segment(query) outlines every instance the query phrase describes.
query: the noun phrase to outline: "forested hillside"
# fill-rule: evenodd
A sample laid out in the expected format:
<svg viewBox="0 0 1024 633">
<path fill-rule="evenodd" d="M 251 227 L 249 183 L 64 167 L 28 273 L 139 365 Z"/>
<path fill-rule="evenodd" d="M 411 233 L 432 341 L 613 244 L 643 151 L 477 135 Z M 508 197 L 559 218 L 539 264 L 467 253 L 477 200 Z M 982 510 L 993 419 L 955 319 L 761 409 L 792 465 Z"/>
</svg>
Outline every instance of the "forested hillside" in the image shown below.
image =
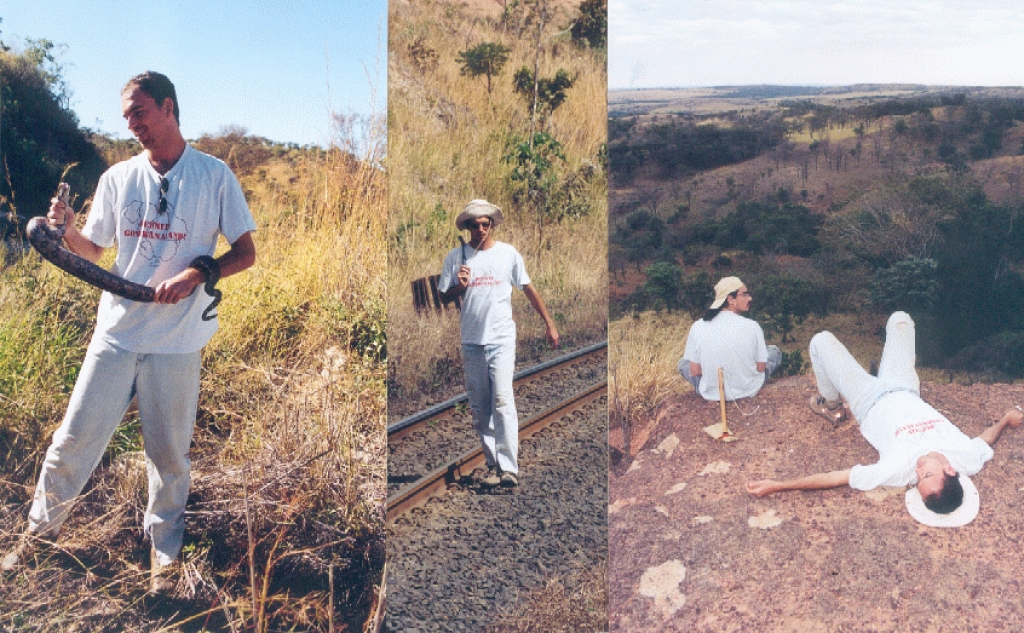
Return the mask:
<svg viewBox="0 0 1024 633">
<path fill-rule="evenodd" d="M 612 118 L 609 128 L 609 155 L 612 189 L 610 266 L 613 313 L 617 315 L 649 309 L 686 310 L 695 314 L 707 306 L 711 284 L 720 276 L 737 273 L 755 292 L 754 310 L 770 332 L 782 340 L 807 316 L 833 313 L 876 314 L 895 309 L 909 310 L 920 323 L 919 354 L 927 364 L 990 375 L 1024 375 L 1024 228 L 1024 90 L 920 89 L 889 97 L 858 87 L 843 99 L 838 88 L 801 96 L 762 88 L 754 92 L 718 91 L 718 105 L 673 112 L 669 107 Z"/>
</svg>

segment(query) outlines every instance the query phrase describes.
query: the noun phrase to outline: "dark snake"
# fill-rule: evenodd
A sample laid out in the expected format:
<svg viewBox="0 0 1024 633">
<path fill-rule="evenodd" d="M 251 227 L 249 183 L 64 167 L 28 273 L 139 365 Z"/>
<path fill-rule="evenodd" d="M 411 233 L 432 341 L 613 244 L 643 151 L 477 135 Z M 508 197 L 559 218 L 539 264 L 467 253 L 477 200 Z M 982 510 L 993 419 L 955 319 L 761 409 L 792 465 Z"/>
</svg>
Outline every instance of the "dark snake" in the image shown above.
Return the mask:
<svg viewBox="0 0 1024 633">
<path fill-rule="evenodd" d="M 55 227 L 50 226 L 45 217 L 34 217 L 27 223 L 26 234 L 31 245 L 39 252 L 42 257 L 66 272 L 100 289 L 133 301 L 152 303 L 155 299 L 155 288 L 130 281 L 112 273 L 62 247 L 62 240 L 67 227 L 66 223 Z M 204 290 L 215 299 L 202 313 L 202 320 L 206 321 L 214 319 L 217 314 L 210 314 L 221 301 L 222 292 L 214 287 L 220 277 L 219 264 L 210 256 L 201 256 L 193 260 L 189 265 L 203 273 L 205 280 Z M 57 196 L 60 202 L 67 205 L 69 196 L 69 186 L 65 183 L 60 183 Z"/>
</svg>

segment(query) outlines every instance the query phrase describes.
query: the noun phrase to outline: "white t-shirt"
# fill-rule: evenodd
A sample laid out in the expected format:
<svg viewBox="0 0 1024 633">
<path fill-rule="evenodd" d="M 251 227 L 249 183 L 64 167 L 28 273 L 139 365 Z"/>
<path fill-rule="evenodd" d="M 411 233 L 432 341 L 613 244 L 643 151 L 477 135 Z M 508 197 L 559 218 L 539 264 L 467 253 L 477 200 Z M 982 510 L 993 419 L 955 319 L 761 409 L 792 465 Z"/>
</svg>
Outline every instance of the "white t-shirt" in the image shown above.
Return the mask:
<svg viewBox="0 0 1024 633">
<path fill-rule="evenodd" d="M 732 400 L 755 396 L 764 384 L 765 374 L 757 370 L 756 363 L 767 362 L 767 348 L 761 327 L 754 321 L 730 311 L 722 311 L 709 322 L 701 320 L 691 326 L 683 357 L 700 365 L 702 376 L 699 387 L 699 394 L 707 400 L 717 401 L 719 396 L 717 371 L 720 366 L 724 371 L 726 400 Z"/>
<path fill-rule="evenodd" d="M 117 253 L 112 272 L 131 281 L 153 287 L 183 271 L 194 258 L 202 255 L 213 256 L 219 234 L 232 243 L 256 227 L 237 179 L 224 162 L 187 146 L 175 166 L 165 176 L 169 182 L 166 213 L 159 214 L 160 176 L 143 153 L 115 165 L 101 176 L 82 235 L 104 249 L 116 245 Z M 100 301 L 95 336 L 124 349 L 139 353 L 179 354 L 199 351 L 217 331 L 217 320 L 202 321 L 201 315 L 213 300 L 200 285 L 192 295 L 173 305 L 136 302 L 104 292 Z"/>
<path fill-rule="evenodd" d="M 886 394 L 871 408 L 860 425 L 862 435 L 878 450 L 880 457 L 877 463 L 866 466 L 858 464 L 851 469 L 849 485 L 858 490 L 870 490 L 879 486 L 901 486 L 918 483 L 915 469 L 918 458 L 933 451 L 941 452 L 959 473 L 970 476 L 976 474 L 994 454 L 992 448 L 980 438 L 970 438 L 915 393 L 908 391 L 899 391 Z"/>
<path fill-rule="evenodd" d="M 514 343 L 516 339 L 516 328 L 513 320 L 511 299 L 513 286 L 520 289 L 531 282 L 526 272 L 522 256 L 509 244 L 496 241 L 489 249 L 476 251 L 468 245 L 464 247 L 467 267 L 471 268 L 469 286 L 462 298 L 460 323 L 462 344 L 486 345 Z M 463 249 L 458 247 L 451 250 L 445 258 L 438 286 L 439 290 L 446 291 L 457 284 L 457 272 L 462 263 Z"/>
</svg>

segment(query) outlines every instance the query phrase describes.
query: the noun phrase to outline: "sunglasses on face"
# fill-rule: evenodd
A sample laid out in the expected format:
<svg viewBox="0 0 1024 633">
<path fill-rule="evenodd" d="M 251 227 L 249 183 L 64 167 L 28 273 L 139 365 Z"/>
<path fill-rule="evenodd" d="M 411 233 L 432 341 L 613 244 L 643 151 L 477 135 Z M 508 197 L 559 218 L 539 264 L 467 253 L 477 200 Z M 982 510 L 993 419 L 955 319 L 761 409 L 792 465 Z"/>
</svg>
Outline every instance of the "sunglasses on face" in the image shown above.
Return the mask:
<svg viewBox="0 0 1024 633">
<path fill-rule="evenodd" d="M 169 181 L 165 178 L 161 178 L 159 188 L 159 192 L 158 213 L 163 214 L 167 212 L 168 201 L 166 195 L 169 188 Z"/>
<path fill-rule="evenodd" d="M 473 222 L 469 224 L 470 229 L 478 229 L 476 230 L 490 228 L 493 224 L 489 221 L 481 221 L 477 222 Z"/>
</svg>

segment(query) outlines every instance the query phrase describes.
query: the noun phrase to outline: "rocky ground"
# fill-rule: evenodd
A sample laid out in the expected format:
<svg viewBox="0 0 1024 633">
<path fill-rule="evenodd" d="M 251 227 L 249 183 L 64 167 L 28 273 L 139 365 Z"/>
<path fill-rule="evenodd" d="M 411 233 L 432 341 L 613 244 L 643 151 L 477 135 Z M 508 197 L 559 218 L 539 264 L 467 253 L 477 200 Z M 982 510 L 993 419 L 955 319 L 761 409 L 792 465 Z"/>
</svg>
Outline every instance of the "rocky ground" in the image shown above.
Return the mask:
<svg viewBox="0 0 1024 633">
<path fill-rule="evenodd" d="M 827 491 L 791 492 L 758 498 L 745 493 L 744 482 L 764 478 L 782 479 L 876 462 L 878 454 L 861 436 L 854 420 L 833 427 L 806 408 L 814 383 L 809 375 L 772 381 L 757 397 L 728 406 L 729 425 L 741 440 L 727 444 L 711 440 L 701 429 L 719 421 L 718 404 L 705 402 L 688 391 L 666 401 L 648 428 L 633 435 L 647 438 L 643 445 L 613 466 L 610 476 L 609 538 L 610 627 L 612 631 L 765 632 L 900 631 L 1024 631 L 1021 566 L 1024 495 L 1024 431 L 1009 429 L 995 446 L 995 456 L 973 480 L 981 493 L 981 511 L 974 523 L 958 529 L 929 528 L 916 523 L 903 508 L 903 489 L 860 492 L 846 487 Z M 967 385 L 922 383 L 922 396 L 973 438 L 1015 404 L 1024 403 L 1024 385 Z"/>
</svg>

